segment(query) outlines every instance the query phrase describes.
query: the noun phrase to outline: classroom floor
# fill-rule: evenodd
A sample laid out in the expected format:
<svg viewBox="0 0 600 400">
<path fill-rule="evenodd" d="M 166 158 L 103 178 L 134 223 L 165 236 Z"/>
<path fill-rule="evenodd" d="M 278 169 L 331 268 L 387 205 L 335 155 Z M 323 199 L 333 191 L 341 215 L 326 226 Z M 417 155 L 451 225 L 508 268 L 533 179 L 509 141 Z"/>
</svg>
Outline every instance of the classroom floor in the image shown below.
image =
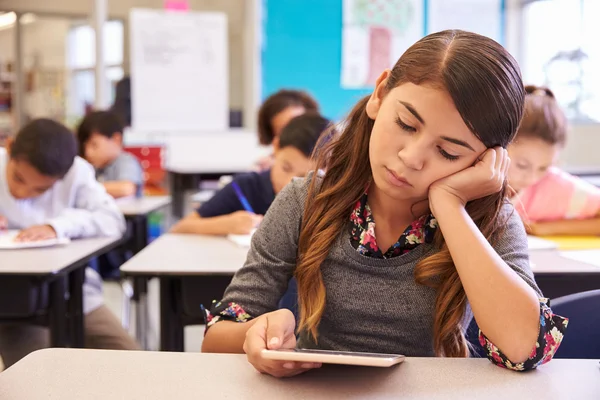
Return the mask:
<svg viewBox="0 0 600 400">
<path fill-rule="evenodd" d="M 149 306 L 150 328 L 147 334 L 148 342 L 151 350 L 158 350 L 159 344 L 158 328 L 159 326 L 159 300 L 157 295 L 159 291 L 157 279 L 149 283 Z M 123 310 L 123 293 L 120 284 L 115 282 L 104 282 L 104 291 L 105 303 L 118 318 L 121 319 Z M 199 352 L 201 347 L 204 331 L 204 326 L 190 326 L 185 328 L 185 352 Z M 132 337 L 135 333 L 133 327 L 135 319 L 135 309 L 132 310 L 130 321 L 131 331 Z M 0 359 L 0 372 L 4 369 L 1 357 Z"/>
</svg>

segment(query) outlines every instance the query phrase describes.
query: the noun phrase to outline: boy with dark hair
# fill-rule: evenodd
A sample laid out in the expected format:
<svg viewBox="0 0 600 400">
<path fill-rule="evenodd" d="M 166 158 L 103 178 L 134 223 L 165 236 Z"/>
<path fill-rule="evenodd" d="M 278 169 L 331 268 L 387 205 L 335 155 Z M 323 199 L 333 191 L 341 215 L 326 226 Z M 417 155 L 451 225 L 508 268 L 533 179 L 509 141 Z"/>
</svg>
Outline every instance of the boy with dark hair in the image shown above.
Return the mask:
<svg viewBox="0 0 600 400">
<path fill-rule="evenodd" d="M 16 239 L 22 241 L 33 241 L 65 237 L 74 239 L 98 236 L 121 236 L 125 229 L 125 221 L 114 201 L 95 179 L 93 168 L 85 161 L 77 156 L 77 143 L 73 133 L 60 123 L 47 119 L 37 119 L 24 126 L 14 140 L 9 142 L 6 149 L 0 149 L 0 227 L 21 230 Z M 84 289 L 85 334 L 86 346 L 98 348 L 121 349 L 138 349 L 139 347 L 121 326 L 118 320 L 103 303 L 101 279 L 94 270 L 87 268 Z M 28 353 L 49 346 L 48 332 L 45 328 L 16 324 L 0 325 L 0 354 L 6 366 L 10 366 Z"/>
<path fill-rule="evenodd" d="M 87 115 L 80 124 L 77 130 L 77 135 L 80 145 L 80 154 L 96 168 L 96 177 L 104 186 L 107 192 L 112 196 L 117 198 L 135 195 L 140 196 L 142 192 L 143 180 L 143 173 L 139 161 L 132 155 L 123 150 L 123 132 L 125 127 L 118 115 L 110 111 L 95 111 Z"/>
<path fill-rule="evenodd" d="M 293 119 L 286 125 L 281 134 L 279 148 L 275 154 L 275 160 L 271 169 L 261 172 L 253 172 L 236 176 L 233 181 L 218 192 L 195 212 L 187 216 L 173 227 L 172 232 L 220 235 L 235 234 L 248 234 L 258 225 L 277 194 L 295 177 L 304 177 L 314 166 L 311 160 L 311 155 L 321 136 L 331 124 L 329 120 L 317 114 L 304 114 Z"/>
</svg>

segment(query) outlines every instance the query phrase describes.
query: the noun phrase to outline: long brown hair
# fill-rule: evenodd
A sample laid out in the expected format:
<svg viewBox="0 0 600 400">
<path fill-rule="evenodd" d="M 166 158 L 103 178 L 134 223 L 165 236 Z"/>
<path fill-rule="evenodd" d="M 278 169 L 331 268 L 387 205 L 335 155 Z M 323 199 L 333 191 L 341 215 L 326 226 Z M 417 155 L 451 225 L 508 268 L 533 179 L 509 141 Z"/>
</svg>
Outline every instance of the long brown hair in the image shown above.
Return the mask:
<svg viewBox="0 0 600 400">
<path fill-rule="evenodd" d="M 476 34 L 455 30 L 449 30 L 428 35 L 409 48 L 393 67 L 385 88 L 386 92 L 402 84 L 409 82 L 443 89 L 449 93 L 464 122 L 486 147 L 507 146 L 513 138 L 521 120 L 525 93 L 517 63 L 505 49 L 493 40 Z M 325 308 L 326 291 L 320 268 L 332 245 L 346 225 L 352 208 L 371 181 L 372 175 L 369 157 L 369 140 L 374 123 L 365 112 L 368 97 L 364 97 L 351 111 L 337 140 L 324 147 L 317 159 L 318 168 L 327 171 L 319 185 L 314 178 L 310 183 L 299 241 L 299 259 L 295 274 L 298 284 L 300 311 L 299 329 L 308 331 L 317 341 L 319 323 Z M 465 314 L 467 299 L 459 277 L 439 229 L 435 238 L 436 253 L 418 262 L 414 272 L 416 282 L 436 289 L 436 296 L 433 332 L 434 341 L 433 346 L 437 355 L 450 357 L 467 356 L 468 352 L 461 324 Z M 498 216 L 506 195 L 505 188 L 502 192 L 468 203 L 466 209 L 485 237 L 490 241 L 503 225 Z"/>
<path fill-rule="evenodd" d="M 516 140 L 523 138 L 539 138 L 551 145 L 565 146 L 567 131 L 567 119 L 555 98 L 553 93 L 549 88 L 532 85 L 525 86 L 526 93 L 524 114 L 521 124 L 517 133 Z"/>
</svg>

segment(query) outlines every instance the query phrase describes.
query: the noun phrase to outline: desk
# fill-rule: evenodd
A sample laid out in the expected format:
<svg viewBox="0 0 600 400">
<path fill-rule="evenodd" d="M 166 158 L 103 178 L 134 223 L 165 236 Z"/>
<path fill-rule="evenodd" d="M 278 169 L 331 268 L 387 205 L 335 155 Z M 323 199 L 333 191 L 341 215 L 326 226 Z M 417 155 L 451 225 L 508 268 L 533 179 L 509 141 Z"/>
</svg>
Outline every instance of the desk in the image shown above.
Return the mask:
<svg viewBox="0 0 600 400">
<path fill-rule="evenodd" d="M 486 359 L 407 358 L 404 363 L 392 368 L 378 368 L 326 366 L 293 378 L 279 379 L 257 373 L 243 355 L 86 350 L 74 349 L 45 349 L 30 354 L 0 375 L 0 398 L 8 400 L 19 399 L 103 400 L 108 399 L 154 400 L 171 398 L 180 399 L 284 399 L 288 400 L 305 399 L 323 400 L 340 399 L 359 399 L 448 400 L 477 399 L 482 400 L 509 399 L 596 400 L 600 398 L 600 371 L 597 360 L 580 360 L 558 359 L 527 373 L 518 373 L 494 366 Z"/>
<path fill-rule="evenodd" d="M 240 173 L 249 171 L 258 160 L 272 152 L 271 147 L 260 146 L 255 132 L 238 129 L 232 129 L 224 132 L 206 132 L 193 136 L 177 136 L 168 138 L 165 162 L 165 169 L 169 172 L 172 201 L 172 214 L 178 218 L 182 218 L 184 211 L 185 191 L 193 189 L 197 190 L 202 179 L 217 180 L 220 176 Z"/>
<path fill-rule="evenodd" d="M 220 298 L 235 272 L 244 265 L 248 249 L 236 245 L 223 237 L 198 235 L 164 234 L 121 267 L 121 273 L 139 280 L 160 277 L 160 312 L 161 350 L 183 351 L 183 330 L 186 323 L 204 323 L 200 311 L 200 304 L 209 305 L 212 300 Z M 141 310 L 147 310 L 145 293 L 140 296 L 139 305 Z M 145 332 L 146 327 L 137 325 L 136 332 Z M 137 285 L 141 289 L 145 289 L 145 285 Z M 185 303 L 184 298 L 191 299 Z M 147 321 L 147 317 L 141 318 Z"/>
<path fill-rule="evenodd" d="M 536 281 L 545 296 L 549 298 L 555 298 L 570 294 L 589 290 L 600 289 L 600 267 L 567 258 L 561 256 L 559 251 L 555 250 L 534 250 L 530 252 L 531 269 L 534 273 Z M 600 260 L 600 248 L 598 251 L 598 257 Z"/>
<path fill-rule="evenodd" d="M 171 200 L 170 196 L 146 196 L 148 197 L 118 199 L 116 202 L 120 210 L 132 226 L 132 248 L 134 255 L 148 245 L 148 215 L 153 212 L 170 204 Z"/>
<path fill-rule="evenodd" d="M 136 279 L 160 278 L 160 292 L 161 350 L 183 351 L 183 328 L 186 323 L 203 323 L 198 305 L 202 304 L 206 306 L 214 299 L 219 299 L 234 274 L 245 262 L 248 249 L 240 247 L 222 237 L 197 235 L 165 234 L 123 265 L 120 271 L 126 276 L 130 276 Z M 546 296 L 553 298 L 580 291 L 600 288 L 600 268 L 560 256 L 559 252 L 554 250 L 531 251 L 532 268 L 537 282 Z M 145 325 L 138 321 L 137 332 L 145 332 Z M 142 310 L 147 310 L 147 305 L 141 299 L 139 303 Z M 145 300 L 145 293 L 141 298 Z"/>
<path fill-rule="evenodd" d="M 110 238 L 101 238 L 74 240 L 69 245 L 46 248 L 0 251 L 0 278 L 0 296 L 2 303 L 11 305 L 8 307 L 20 307 L 9 298 L 22 287 L 32 289 L 39 288 L 46 284 L 49 284 L 48 303 L 48 324 L 51 336 L 51 345 L 55 347 L 64 347 L 70 344 L 74 347 L 83 347 L 84 340 L 83 323 L 83 285 L 86 266 L 91 259 L 107 252 L 120 244 L 122 238 L 116 237 Z M 28 322 L 35 319 L 39 301 L 30 298 L 26 301 L 36 303 L 28 304 L 26 315 L 20 310 L 15 310 L 13 314 L 8 309 L 6 317 L 0 317 L 2 322 Z M 71 335 L 70 339 L 68 333 L 67 312 L 69 316 Z M 67 291 L 67 281 L 70 295 L 68 301 L 65 295 Z M 44 297 L 44 293 L 39 293 L 40 298 Z"/>
</svg>

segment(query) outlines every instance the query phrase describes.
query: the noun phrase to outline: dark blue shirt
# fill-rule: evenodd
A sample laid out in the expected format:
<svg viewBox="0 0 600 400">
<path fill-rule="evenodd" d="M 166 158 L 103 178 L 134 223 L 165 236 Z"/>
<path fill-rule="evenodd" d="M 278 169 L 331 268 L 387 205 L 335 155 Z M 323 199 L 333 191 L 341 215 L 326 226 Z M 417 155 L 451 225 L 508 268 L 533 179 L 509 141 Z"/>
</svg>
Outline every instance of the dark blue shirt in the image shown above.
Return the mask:
<svg viewBox="0 0 600 400">
<path fill-rule="evenodd" d="M 255 214 L 264 215 L 274 200 L 275 194 L 273 186 L 270 177 L 270 169 L 261 173 L 253 172 L 238 175 L 232 180 L 238 184 L 242 192 L 250 204 Z M 197 211 L 200 216 L 206 218 L 230 214 L 234 212 L 244 210 L 243 206 L 230 183 L 214 195 L 210 200 L 203 204 Z"/>
</svg>

